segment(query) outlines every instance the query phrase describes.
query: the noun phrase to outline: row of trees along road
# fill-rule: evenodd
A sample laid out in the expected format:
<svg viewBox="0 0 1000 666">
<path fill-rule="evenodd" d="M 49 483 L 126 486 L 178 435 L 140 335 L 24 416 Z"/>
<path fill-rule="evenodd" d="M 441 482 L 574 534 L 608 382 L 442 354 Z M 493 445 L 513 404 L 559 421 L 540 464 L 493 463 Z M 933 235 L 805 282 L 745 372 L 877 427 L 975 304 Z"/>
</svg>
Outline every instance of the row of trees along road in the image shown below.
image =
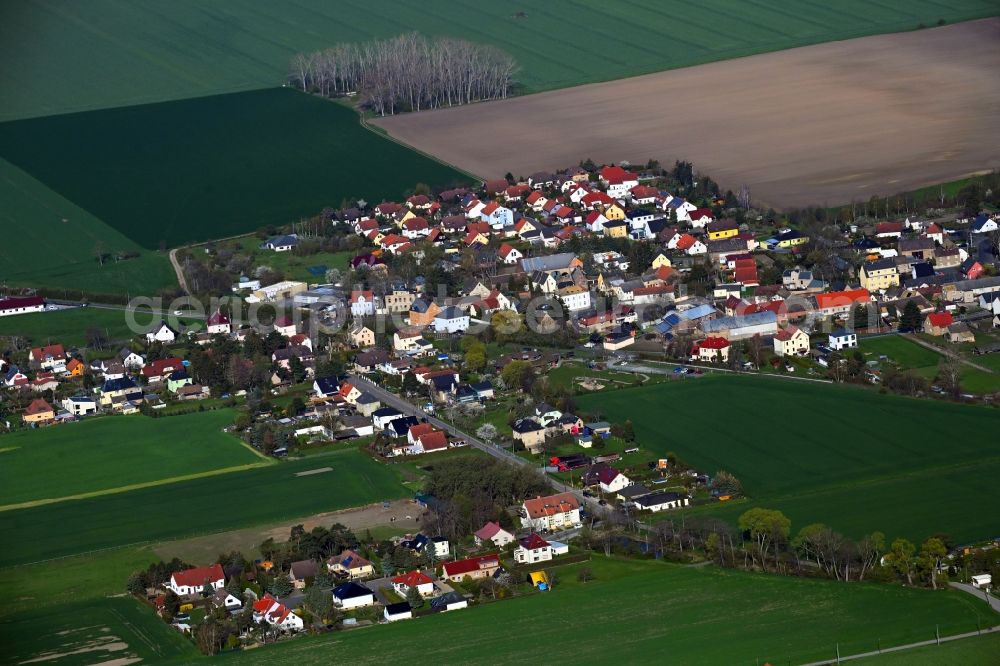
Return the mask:
<svg viewBox="0 0 1000 666">
<path fill-rule="evenodd" d="M 296 54 L 291 61 L 289 83 L 296 88 L 329 97 L 358 93 L 364 107 L 383 115 L 506 98 L 509 94 L 518 68 L 513 58 L 498 48 L 452 38 L 428 39 L 416 32 L 389 39 L 355 44 L 345 43 L 320 51 Z"/>
</svg>

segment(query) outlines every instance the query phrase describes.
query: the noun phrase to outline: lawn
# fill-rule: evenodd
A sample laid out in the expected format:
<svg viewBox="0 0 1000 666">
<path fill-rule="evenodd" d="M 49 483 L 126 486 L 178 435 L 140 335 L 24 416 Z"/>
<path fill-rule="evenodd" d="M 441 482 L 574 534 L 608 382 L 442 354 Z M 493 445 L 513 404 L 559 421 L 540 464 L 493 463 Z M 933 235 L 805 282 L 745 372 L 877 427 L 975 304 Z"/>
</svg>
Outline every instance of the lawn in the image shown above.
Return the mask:
<svg viewBox="0 0 1000 666">
<path fill-rule="evenodd" d="M 37 345 L 55 343 L 63 344 L 65 348 L 80 347 L 87 344 L 88 330 L 95 329 L 102 331 L 109 340 L 116 341 L 128 340 L 138 334 L 127 325 L 124 311 L 92 307 L 74 308 L 10 316 L 0 318 L 0 336 L 19 336 L 27 338 L 33 343 Z M 144 325 L 152 323 L 152 317 L 147 313 L 138 312 L 135 317 L 137 324 Z"/>
<path fill-rule="evenodd" d="M 260 249 L 261 240 L 254 236 L 250 236 L 219 245 L 221 247 L 230 246 L 242 253 L 250 253 L 253 257 L 253 267 L 266 266 L 282 273 L 286 279 L 314 283 L 325 283 L 325 272 L 316 273 L 309 270 L 311 268 L 339 269 L 343 274 L 350 266 L 350 260 L 362 251 L 346 250 L 338 252 L 322 252 L 301 257 L 291 252 L 276 252 Z"/>
<path fill-rule="evenodd" d="M 6 663 L 53 662 L 61 665 L 92 664 L 125 664 L 139 661 L 154 662 L 196 659 L 198 655 L 193 643 L 158 618 L 151 610 L 130 597 L 107 598 L 69 605 L 30 610 L 0 621 L 0 659 Z"/>
<path fill-rule="evenodd" d="M 165 252 L 145 250 L 127 237 L 7 161 L 0 158 L 0 228 L 8 231 L 0 248 L 1 275 L 6 285 L 44 287 L 54 296 L 63 296 L 60 290 L 116 295 L 158 294 L 161 290 L 176 287 L 176 278 Z M 109 253 L 137 252 L 140 256 L 118 262 L 108 261 L 101 265 L 96 258 L 96 249 Z"/>
<path fill-rule="evenodd" d="M 653 562 L 619 564 L 595 558 L 591 563 L 562 567 L 554 591 L 361 631 L 335 633 L 319 639 L 297 640 L 231 657 L 243 663 L 326 664 L 334 653 L 339 661 L 362 664 L 404 661 L 418 642 L 426 658 L 444 663 L 493 664 L 523 659 L 525 644 L 544 646 L 546 663 L 649 663 L 657 660 L 672 664 L 783 664 L 835 658 L 838 643 L 842 655 L 934 637 L 936 624 L 944 634 L 973 630 L 998 619 L 982 602 L 957 591 L 933 592 L 880 585 L 857 585 L 754 574 L 708 568 L 688 568 Z M 578 567 L 591 567 L 596 579 L 583 585 L 575 581 Z M 421 641 L 428 635 L 449 636 L 445 641 Z"/>
<path fill-rule="evenodd" d="M 988 479 L 1000 469 L 1000 456 L 992 446 L 998 415 L 995 409 L 879 394 L 874 391 L 769 378 L 707 376 L 695 382 L 669 383 L 579 397 L 579 410 L 620 422 L 631 417 L 641 448 L 661 453 L 672 451 L 695 467 L 712 475 L 722 468 L 740 477 L 751 500 L 747 504 L 718 507 L 728 518 L 751 506 L 771 506 L 785 510 L 793 520 L 793 530 L 819 520 L 855 537 L 874 530 L 918 540 L 936 532 L 948 532 L 960 543 L 993 536 L 994 527 L 986 517 L 1000 512 L 1000 502 L 989 490 Z"/>
<path fill-rule="evenodd" d="M 411 496 L 411 491 L 401 484 L 398 473 L 357 451 L 344 451 L 319 458 L 291 461 L 241 471 L 91 498 L 5 512 L 1 514 L 5 547 L 0 554 L 0 566 L 22 564 L 134 544 L 156 542 L 230 530 Z M 331 470 L 298 476 L 302 472 L 313 472 L 326 468 Z"/>
<path fill-rule="evenodd" d="M 589 393 L 576 382 L 577 378 L 591 378 L 599 381 L 604 384 L 605 389 L 630 386 L 637 382 L 642 382 L 644 377 L 637 374 L 607 370 L 589 369 L 585 364 L 577 363 L 563 362 L 559 367 L 551 370 L 544 375 L 553 386 L 571 390 L 575 393 Z M 655 379 L 661 376 L 654 376 Z"/>
<path fill-rule="evenodd" d="M 854 663 L 864 666 L 983 666 L 995 664 L 1000 650 L 1000 634 L 995 633 L 978 637 L 943 643 L 939 646 L 929 646 L 861 659 Z"/>
<path fill-rule="evenodd" d="M 265 0 L 205 4 L 194 0 L 177 0 L 166 6 L 152 0 L 81 0 L 71 3 L 22 3 L 0 21 L 0 60 L 9 65 L 0 72 L 0 89 L 7 91 L 0 116 L 2 120 L 186 98 L 276 86 L 286 79 L 290 57 L 296 52 L 329 47 L 338 42 L 385 38 L 412 31 L 498 45 L 513 55 L 521 67 L 518 78 L 529 92 L 613 79 L 815 43 L 934 25 L 941 19 L 950 23 L 997 14 L 993 0 L 918 0 L 875 3 L 847 0 L 833 4 L 810 0 L 790 8 L 782 0 L 718 0 L 709 6 L 677 0 L 633 0 L 624 4 L 597 1 L 537 3 L 520 0 L 489 5 L 469 0 L 430 0 L 417 4 L 394 0 L 346 0 L 333 4 L 317 0 L 304 0 L 278 10 Z"/>
<path fill-rule="evenodd" d="M 454 170 L 362 128 L 352 109 L 289 89 L 271 89 L 11 122 L 0 124 L 0 155 L 144 248 L 151 249 L 240 234 L 268 224 L 283 224 L 319 213 L 324 206 L 338 206 L 347 197 L 379 201 L 386 197 L 398 198 L 418 182 L 444 186 L 467 179 Z M 8 231 L 18 230 L 31 220 L 17 217 Z M 35 261 L 43 260 L 45 246 L 35 248 Z"/>
<path fill-rule="evenodd" d="M 866 361 L 878 361 L 881 355 L 887 356 L 890 361 L 905 370 L 931 369 L 935 370 L 942 359 L 942 355 L 919 345 L 908 339 L 898 335 L 889 335 L 880 337 L 860 339 L 859 349 L 864 356 Z"/>
<path fill-rule="evenodd" d="M 234 412 L 228 408 L 166 418 L 154 419 L 141 415 L 101 417 L 44 429 L 25 430 L 4 436 L 0 440 L 5 451 L 0 456 L 0 506 L 119 489 L 123 487 L 239 466 L 266 464 L 265 460 L 222 429 L 232 423 Z"/>
</svg>

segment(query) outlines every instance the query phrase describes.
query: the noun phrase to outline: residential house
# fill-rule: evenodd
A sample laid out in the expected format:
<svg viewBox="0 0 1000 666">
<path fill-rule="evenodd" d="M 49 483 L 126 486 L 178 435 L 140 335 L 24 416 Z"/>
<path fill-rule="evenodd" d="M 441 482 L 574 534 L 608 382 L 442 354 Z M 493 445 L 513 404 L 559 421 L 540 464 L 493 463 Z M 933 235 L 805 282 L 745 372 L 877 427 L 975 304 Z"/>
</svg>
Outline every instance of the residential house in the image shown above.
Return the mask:
<svg viewBox="0 0 1000 666">
<path fill-rule="evenodd" d="M 525 500 L 522 507 L 522 523 L 523 527 L 537 531 L 547 530 L 552 531 L 567 528 L 571 528 L 580 523 L 580 504 L 578 498 L 572 493 L 567 492 L 554 495 Z"/>
<path fill-rule="evenodd" d="M 470 316 L 455 306 L 450 306 L 439 312 L 434 318 L 433 323 L 435 331 L 439 333 L 453 333 L 465 331 L 469 328 Z"/>
<path fill-rule="evenodd" d="M 633 498 L 631 501 L 639 510 L 647 510 L 653 512 L 657 512 L 665 510 L 681 508 L 689 505 L 690 500 L 689 496 L 674 492 L 664 492 L 657 492 Z"/>
<path fill-rule="evenodd" d="M 494 554 L 489 554 L 472 558 L 448 562 L 443 565 L 443 574 L 442 579 L 451 582 L 460 582 L 467 577 L 474 580 L 492 577 L 501 567 L 498 555 Z"/>
<path fill-rule="evenodd" d="M 97 412 L 97 400 L 90 396 L 84 395 L 76 395 L 62 399 L 62 408 L 72 415 L 78 417 L 90 415 Z"/>
<path fill-rule="evenodd" d="M 267 593 L 260 599 L 253 603 L 253 617 L 255 622 L 259 623 L 263 621 L 272 626 L 287 631 L 301 631 L 304 627 L 303 619 L 275 599 L 271 594 Z"/>
<path fill-rule="evenodd" d="M 351 312 L 354 317 L 374 316 L 375 312 L 375 299 L 371 290 L 352 290 L 350 298 L 350 304 Z"/>
<path fill-rule="evenodd" d="M 42 347 L 32 348 L 29 352 L 29 362 L 36 365 L 41 369 L 59 373 L 65 372 L 67 357 L 64 349 L 61 344 L 54 344 Z"/>
<path fill-rule="evenodd" d="M 949 327 L 954 324 L 954 319 L 951 313 L 947 312 L 937 312 L 926 315 L 923 325 L 924 332 L 934 336 L 943 336 L 949 333 Z"/>
<path fill-rule="evenodd" d="M 884 291 L 892 287 L 899 286 L 899 275 L 895 261 L 891 258 L 885 258 L 874 261 L 864 262 L 859 273 L 860 281 L 863 288 L 869 291 Z"/>
<path fill-rule="evenodd" d="M 615 494 L 622 489 L 632 484 L 631 480 L 621 472 L 607 465 L 601 465 L 594 476 L 598 486 L 603 493 Z"/>
<path fill-rule="evenodd" d="M 511 533 L 505 530 L 497 523 L 490 521 L 473 534 L 476 546 L 483 546 L 487 541 L 500 549 L 515 540 L 515 536 Z"/>
<path fill-rule="evenodd" d="M 818 314 L 825 317 L 849 315 L 857 305 L 867 305 L 871 303 L 871 295 L 867 289 L 856 289 L 852 290 L 816 294 L 815 298 Z"/>
<path fill-rule="evenodd" d="M 950 342 L 955 344 L 970 343 L 975 343 L 975 336 L 966 322 L 954 322 L 948 329 L 948 337 Z"/>
<path fill-rule="evenodd" d="M 452 591 L 431 600 L 430 605 L 432 609 L 437 612 L 443 612 L 455 610 L 464 609 L 468 607 L 468 600 L 462 594 Z"/>
<path fill-rule="evenodd" d="M 37 398 L 31 401 L 23 413 L 23 420 L 26 424 L 33 425 L 43 425 L 53 422 L 55 418 L 55 413 L 53 407 L 45 400 L 41 398 Z"/>
<path fill-rule="evenodd" d="M 429 326 L 433 323 L 436 316 L 441 312 L 441 308 L 437 303 L 418 298 L 414 300 L 409 311 L 409 325 L 420 328 Z"/>
<path fill-rule="evenodd" d="M 706 225 L 706 230 L 709 241 L 713 241 L 720 240 L 737 236 L 739 232 L 739 227 L 735 220 L 727 218 L 711 222 Z"/>
<path fill-rule="evenodd" d="M 225 576 L 221 565 L 217 563 L 212 565 L 192 568 L 172 574 L 167 586 L 176 594 L 181 597 L 201 594 L 207 585 L 213 592 L 225 587 Z"/>
<path fill-rule="evenodd" d="M 367 326 L 356 324 L 349 330 L 349 338 L 354 346 L 361 348 L 373 347 L 375 344 L 375 332 Z"/>
<path fill-rule="evenodd" d="M 397 603 L 392 603 L 385 605 L 383 612 L 384 619 L 388 622 L 394 622 L 413 618 L 412 609 L 408 602 L 405 601 Z"/>
<path fill-rule="evenodd" d="M 166 344 L 171 344 L 176 340 L 177 332 L 169 326 L 166 322 L 162 321 L 145 335 L 148 342 L 160 342 Z"/>
<path fill-rule="evenodd" d="M 296 589 L 305 589 L 308 580 L 314 579 L 319 571 L 319 563 L 315 560 L 310 559 L 306 560 L 296 561 L 291 563 L 289 577 L 291 581 Z"/>
<path fill-rule="evenodd" d="M 228 317 L 219 310 L 217 310 L 207 319 L 206 332 L 211 335 L 227 335 L 231 333 L 231 323 Z"/>
<path fill-rule="evenodd" d="M 535 532 L 519 540 L 519 544 L 513 553 L 515 561 L 520 564 L 524 564 L 548 561 L 552 559 L 553 555 L 551 545 Z"/>
<path fill-rule="evenodd" d="M 338 555 L 333 556 L 328 559 L 326 565 L 329 572 L 340 576 L 344 576 L 350 579 L 357 579 L 369 577 L 374 575 L 374 568 L 371 562 L 361 556 L 351 549 L 346 549 Z"/>
<path fill-rule="evenodd" d="M 121 376 L 121 378 L 105 381 L 99 390 L 99 401 L 102 408 L 113 408 L 126 411 L 131 411 L 130 403 L 140 403 L 143 399 L 143 390 L 130 378 Z"/>
<path fill-rule="evenodd" d="M 858 344 L 857 333 L 843 329 L 838 329 L 831 332 L 828 337 L 828 345 L 832 350 L 839 351 L 844 349 L 857 348 Z"/>
<path fill-rule="evenodd" d="M 261 249 L 265 249 L 277 252 L 284 252 L 291 251 L 299 242 L 297 234 L 288 234 L 286 235 L 281 235 L 270 238 L 260 245 Z"/>
<path fill-rule="evenodd" d="M 399 595 L 406 597 L 411 589 L 415 588 L 420 595 L 425 597 L 433 595 L 435 589 L 433 579 L 419 570 L 415 570 L 392 578 L 391 581 L 392 586 Z"/>
<path fill-rule="evenodd" d="M 348 610 L 373 605 L 375 604 L 375 600 L 374 591 L 359 583 L 351 581 L 340 585 L 334 588 L 332 592 L 334 604 L 342 610 Z"/>
<path fill-rule="evenodd" d="M 790 326 L 778 331 L 775 335 L 773 339 L 774 352 L 776 356 L 782 357 L 787 356 L 803 356 L 808 354 L 810 349 L 810 337 L 801 329 L 794 326 Z"/>
<path fill-rule="evenodd" d="M 708 321 L 704 321 L 699 324 L 702 331 L 708 336 L 725 337 L 732 341 L 753 337 L 758 335 L 763 337 L 774 335 L 777 331 L 777 318 L 776 313 L 770 310 L 766 310 L 742 316 L 736 316 L 722 317 Z"/>
</svg>

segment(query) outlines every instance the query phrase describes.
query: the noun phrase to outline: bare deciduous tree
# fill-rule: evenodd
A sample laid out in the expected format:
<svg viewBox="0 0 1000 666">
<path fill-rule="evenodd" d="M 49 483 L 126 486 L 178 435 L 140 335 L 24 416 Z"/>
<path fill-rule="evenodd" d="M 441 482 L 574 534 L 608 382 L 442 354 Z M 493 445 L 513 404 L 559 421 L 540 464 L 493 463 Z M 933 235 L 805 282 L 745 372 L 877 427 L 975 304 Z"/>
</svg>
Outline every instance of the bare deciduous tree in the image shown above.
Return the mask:
<svg viewBox="0 0 1000 666">
<path fill-rule="evenodd" d="M 340 44 L 319 52 L 296 54 L 290 64 L 289 83 L 294 87 L 328 97 L 350 94 L 359 94 L 365 106 L 381 116 L 404 110 L 418 111 L 422 109 L 459 105 L 480 101 L 506 98 L 509 94 L 518 68 L 512 57 L 496 47 L 450 38 L 427 39 L 415 31 L 391 39 L 355 44 Z"/>
</svg>

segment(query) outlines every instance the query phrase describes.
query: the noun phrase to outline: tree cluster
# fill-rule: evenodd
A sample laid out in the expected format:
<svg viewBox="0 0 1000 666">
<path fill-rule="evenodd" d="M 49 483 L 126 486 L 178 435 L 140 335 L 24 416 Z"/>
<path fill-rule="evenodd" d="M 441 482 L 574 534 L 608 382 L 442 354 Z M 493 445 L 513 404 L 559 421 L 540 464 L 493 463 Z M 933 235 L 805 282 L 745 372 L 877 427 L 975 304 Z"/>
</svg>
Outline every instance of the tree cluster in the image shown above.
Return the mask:
<svg viewBox="0 0 1000 666">
<path fill-rule="evenodd" d="M 415 32 L 384 40 L 376 40 L 359 44 L 345 43 L 320 51 L 297 54 L 291 61 L 289 81 L 294 87 L 328 97 L 358 93 L 365 107 L 380 115 L 465 104 L 481 101 L 506 98 L 511 92 L 517 67 L 512 57 L 498 48 L 452 38 L 427 38 Z"/>
<path fill-rule="evenodd" d="M 524 498 L 549 493 L 549 488 L 544 478 L 537 470 L 513 465 L 494 459 L 483 460 L 478 458 L 458 458 L 451 460 L 444 460 L 435 464 L 424 486 L 428 493 L 441 500 L 442 506 L 427 518 L 431 524 L 425 526 L 433 532 L 453 539 L 457 539 L 480 528 L 486 522 L 492 520 L 512 528 L 510 518 L 505 510 L 506 506 L 522 502 Z"/>
</svg>

